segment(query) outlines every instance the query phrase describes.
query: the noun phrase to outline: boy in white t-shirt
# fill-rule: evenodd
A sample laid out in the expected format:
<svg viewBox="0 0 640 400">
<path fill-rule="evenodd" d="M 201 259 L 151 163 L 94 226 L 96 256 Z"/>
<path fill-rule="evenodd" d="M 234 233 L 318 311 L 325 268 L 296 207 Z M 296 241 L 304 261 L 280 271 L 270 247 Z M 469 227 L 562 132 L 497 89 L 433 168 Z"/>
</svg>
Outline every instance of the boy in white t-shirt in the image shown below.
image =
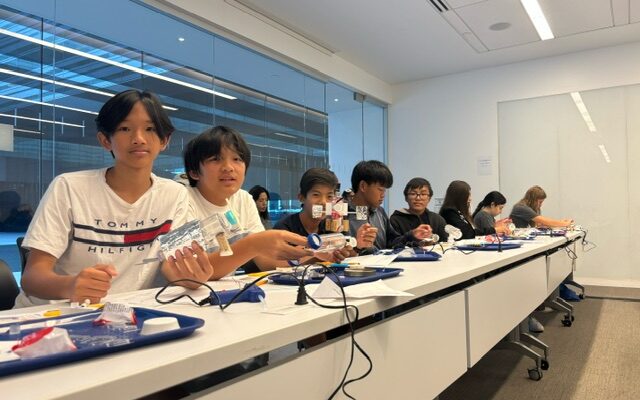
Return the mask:
<svg viewBox="0 0 640 400">
<path fill-rule="evenodd" d="M 248 236 L 231 245 L 234 255 L 222 257 L 218 254 L 209 254 L 210 260 L 216 267 L 211 279 L 218 279 L 251 261 L 246 267 L 255 269 L 266 270 L 279 265 L 286 265 L 285 260 L 296 260 L 311 254 L 310 250 L 305 250 L 306 238 L 290 232 L 282 231 L 265 231 L 260 219 L 255 203 L 249 193 L 241 189 L 251 158 L 250 149 L 240 133 L 228 127 L 216 126 L 205 131 L 188 143 L 184 151 L 185 167 L 190 186 L 188 189 L 192 211 L 196 219 L 203 219 L 216 212 L 220 213 L 232 209 L 237 216 L 241 227 L 250 232 Z"/>
<path fill-rule="evenodd" d="M 23 247 L 31 249 L 22 278 L 22 291 L 16 300 L 16 307 L 42 304 L 54 299 L 68 299 L 72 301 L 97 303 L 108 294 L 153 287 L 161 269 L 165 278 L 170 281 L 186 278 L 205 282 L 214 270 L 202 248 L 196 244 L 177 252 L 160 267 L 160 261 L 148 262 L 149 258 L 157 257 L 159 248 L 157 237 L 181 225 L 191 219 L 187 192 L 183 186 L 175 182 L 155 176 L 151 171 L 155 158 L 166 146 L 174 129 L 159 100 L 152 93 L 129 90 L 118 94 L 105 103 L 96 119 L 99 143 L 114 156 L 114 165 L 108 168 L 61 174 L 52 181 L 37 210 L 23 242 Z M 199 285 L 184 284 L 190 288 Z"/>
</svg>

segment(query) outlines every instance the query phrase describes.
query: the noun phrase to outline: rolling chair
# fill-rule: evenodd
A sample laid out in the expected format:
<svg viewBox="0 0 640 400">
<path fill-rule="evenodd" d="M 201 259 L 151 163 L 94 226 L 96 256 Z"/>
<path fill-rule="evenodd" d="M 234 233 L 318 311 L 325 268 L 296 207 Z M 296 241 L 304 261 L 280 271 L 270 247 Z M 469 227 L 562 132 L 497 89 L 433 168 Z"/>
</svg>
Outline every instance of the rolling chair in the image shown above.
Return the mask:
<svg viewBox="0 0 640 400">
<path fill-rule="evenodd" d="M 22 244 L 24 237 L 20 237 L 16 238 L 16 244 L 18 248 L 19 252 L 20 259 L 21 265 L 21 271 L 24 273 L 29 252 L 29 250 L 22 247 Z"/>
<path fill-rule="evenodd" d="M 0 259 L 0 310 L 7 310 L 13 308 L 15 301 L 16 296 L 19 294 L 19 289 L 14 277 L 13 273 L 9 267 L 6 262 Z"/>
</svg>

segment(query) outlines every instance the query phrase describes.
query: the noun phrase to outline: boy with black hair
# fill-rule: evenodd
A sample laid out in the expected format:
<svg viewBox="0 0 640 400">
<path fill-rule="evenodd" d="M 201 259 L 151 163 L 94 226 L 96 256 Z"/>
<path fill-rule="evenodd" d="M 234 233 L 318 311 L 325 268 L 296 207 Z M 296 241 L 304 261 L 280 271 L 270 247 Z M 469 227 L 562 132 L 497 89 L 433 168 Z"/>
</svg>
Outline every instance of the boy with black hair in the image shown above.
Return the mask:
<svg viewBox="0 0 640 400">
<path fill-rule="evenodd" d="M 391 172 L 385 164 L 376 160 L 360 161 L 352 171 L 351 180 L 354 196 L 350 206 L 350 211 L 355 211 L 356 206 L 368 206 L 368 217 L 366 221 L 354 219 L 350 219 L 350 234 L 355 235 L 357 231 L 363 227 L 364 231 L 369 235 L 375 232 L 376 236 L 372 246 L 365 248 L 359 247 L 355 250 L 362 254 L 370 253 L 378 249 L 391 248 L 422 240 L 431 236 L 431 229 L 429 225 L 423 224 L 403 234 L 398 233 L 391 224 L 385 211 L 381 206 L 384 200 L 386 190 L 393 185 L 393 177 Z"/>
<path fill-rule="evenodd" d="M 72 301 L 97 303 L 108 294 L 149 288 L 158 284 L 159 270 L 168 281 L 186 278 L 205 282 L 214 270 L 202 248 L 196 244 L 178 251 L 160 266 L 160 261 L 146 262 L 150 258 L 157 258 L 159 250 L 158 237 L 190 220 L 186 190 L 175 182 L 155 176 L 152 172 L 153 163 L 158 154 L 166 148 L 174 129 L 159 100 L 152 93 L 129 90 L 115 95 L 102 106 L 96 119 L 98 141 L 114 158 L 113 167 L 61 174 L 52 181 L 41 201 L 23 242 L 22 246 L 30 249 L 22 280 L 22 291 L 16 300 L 16 308 L 45 303 L 50 300 L 67 298 Z M 186 283 L 187 288 L 200 286 Z"/>
<path fill-rule="evenodd" d="M 314 205 L 320 205 L 324 207 L 327 203 L 331 203 L 334 198 L 338 180 L 335 174 L 330 170 L 323 168 L 310 168 L 301 176 L 298 198 L 302 205 L 302 209 L 300 212 L 291 214 L 278 221 L 273 229 L 278 229 L 285 230 L 306 236 L 312 233 L 325 233 L 324 227 L 322 223 L 325 217 L 324 212 L 322 216 L 314 219 L 312 211 Z"/>
<path fill-rule="evenodd" d="M 311 168 L 304 173 L 300 181 L 300 190 L 298 196 L 299 201 L 302 203 L 302 211 L 292 214 L 282 219 L 275 225 L 274 229 L 281 229 L 296 233 L 300 235 L 306 236 L 312 233 L 326 233 L 324 224 L 325 218 L 324 214 L 317 218 L 313 218 L 313 205 L 319 205 L 324 206 L 334 200 L 335 192 L 339 184 L 337 177 L 332 171 L 324 168 Z M 337 251 L 329 255 L 325 261 L 329 261 L 338 262 L 349 256 L 354 256 L 355 254 L 352 249 L 346 248 L 341 251 Z M 371 245 L 373 236 L 368 239 L 361 235 L 361 242 L 365 245 Z M 302 264 L 317 261 L 312 258 L 301 260 Z"/>
<path fill-rule="evenodd" d="M 230 127 L 216 126 L 205 131 L 189 142 L 185 148 L 183 156 L 190 186 L 188 189 L 190 205 L 195 219 L 203 219 L 215 213 L 224 213 L 230 209 L 235 213 L 241 228 L 249 232 L 248 236 L 232 244 L 233 255 L 223 257 L 216 253 L 209 255 L 210 260 L 216 267 L 211 279 L 219 279 L 243 265 L 246 272 L 271 269 L 277 266 L 286 265 L 285 260 L 294 260 L 310 255 L 310 251 L 304 249 L 306 238 L 286 231 L 265 231 L 252 197 L 249 193 L 241 189 L 251 158 L 249 147 L 240 133 Z"/>
<path fill-rule="evenodd" d="M 405 233 L 423 224 L 429 225 L 434 233 L 439 236 L 439 241 L 447 241 L 448 235 L 445 230 L 446 222 L 442 216 L 427 209 L 427 207 L 433 195 L 433 191 L 429 181 L 421 177 L 417 177 L 410 180 L 406 185 L 403 192 L 408 207 L 395 211 L 390 218 L 390 223 L 398 233 Z"/>
</svg>

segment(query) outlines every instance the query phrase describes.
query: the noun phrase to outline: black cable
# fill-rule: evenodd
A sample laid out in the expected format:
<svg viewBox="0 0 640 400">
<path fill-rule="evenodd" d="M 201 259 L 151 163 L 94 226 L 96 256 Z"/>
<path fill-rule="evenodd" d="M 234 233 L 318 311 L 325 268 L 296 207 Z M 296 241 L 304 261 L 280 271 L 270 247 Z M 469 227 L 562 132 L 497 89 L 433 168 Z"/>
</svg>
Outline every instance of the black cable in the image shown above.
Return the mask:
<svg viewBox="0 0 640 400">
<path fill-rule="evenodd" d="M 353 325 L 359 318 L 359 309 L 354 305 L 347 304 L 344 288 L 338 276 L 334 270 L 323 265 L 314 265 L 312 264 L 304 267 L 300 280 L 295 273 L 279 272 L 272 272 L 259 277 L 248 283 L 231 298 L 226 304 L 222 304 L 218 295 L 213 288 L 206 283 L 186 278 L 169 282 L 156 293 L 155 300 L 161 304 L 171 304 L 185 297 L 198 306 L 204 306 L 211 303 L 209 296 L 199 301 L 197 301 L 188 294 L 182 294 L 168 300 L 163 300 L 159 298 L 165 290 L 176 283 L 183 282 L 189 282 L 199 284 L 206 287 L 210 290 L 212 295 L 216 296 L 218 301 L 218 307 L 223 311 L 229 306 L 248 289 L 269 276 L 276 275 L 282 275 L 291 276 L 298 284 L 299 295 L 301 293 L 313 303 L 321 308 L 334 309 L 340 309 L 344 310 L 351 339 L 351 345 L 350 360 L 340 383 L 332 393 L 329 398 L 329 400 L 333 399 L 340 390 L 350 399 L 354 400 L 356 399 L 346 392 L 346 386 L 352 383 L 363 379 L 369 375 L 374 367 L 371 358 L 355 339 L 355 331 Z M 320 303 L 307 293 L 304 288 L 306 275 L 310 267 L 321 268 L 336 277 L 335 282 L 340 289 L 342 295 L 343 305 L 328 305 Z M 369 366 L 367 371 L 360 376 L 352 379 L 347 380 L 348 375 L 354 360 L 355 348 L 367 359 Z M 354 317 L 353 322 L 349 313 L 350 308 L 354 310 Z"/>
<path fill-rule="evenodd" d="M 576 253 L 571 249 L 568 246 L 564 248 L 568 255 L 571 260 L 576 260 L 578 257 Z"/>
<path fill-rule="evenodd" d="M 180 282 L 189 282 L 199 284 L 208 288 L 212 295 L 216 297 L 219 308 L 223 311 L 237 300 L 248 289 L 269 276 L 276 275 L 283 275 L 292 276 L 294 280 L 300 284 L 300 282 L 294 273 L 278 272 L 272 272 L 259 277 L 248 283 L 235 294 L 226 304 L 222 304 L 219 296 L 215 290 L 206 283 L 186 278 L 169 282 L 156 293 L 155 300 L 161 304 L 171 304 L 185 297 L 187 298 L 195 304 L 199 306 L 203 306 L 211 304 L 210 299 L 211 296 L 208 296 L 199 301 L 195 300 L 188 294 L 182 294 L 168 300 L 162 300 L 158 297 L 169 287 Z"/>
<path fill-rule="evenodd" d="M 473 253 L 477 251 L 478 250 L 464 250 L 460 249 L 454 245 L 454 246 L 448 248 L 443 250 L 443 254 L 451 250 L 457 250 L 461 252 L 463 254 L 468 255 Z"/>
<path fill-rule="evenodd" d="M 156 301 L 161 304 L 170 304 L 175 302 L 185 297 L 192 301 L 195 305 L 202 306 L 201 301 L 197 301 L 190 296 L 190 295 L 185 293 L 175 297 L 168 300 L 161 300 L 160 297 L 163 292 L 168 288 L 172 286 L 176 283 L 183 282 L 189 282 L 199 284 L 206 287 L 213 293 L 215 293 L 211 287 L 206 283 L 191 279 L 185 278 L 169 282 L 156 293 L 155 298 Z"/>
<path fill-rule="evenodd" d="M 351 341 L 350 359 L 342 379 L 339 384 L 329 397 L 329 400 L 333 399 L 340 390 L 349 398 L 354 400 L 356 399 L 346 392 L 346 386 L 352 383 L 363 379 L 370 374 L 373 368 L 373 364 L 371 358 L 355 339 L 355 331 L 353 325 L 359 318 L 359 310 L 356 306 L 347 304 L 346 299 L 346 294 L 338 276 L 334 270 L 323 265 L 317 265 L 331 274 L 336 278 L 335 282 L 340 289 L 342 296 L 343 304 L 339 306 L 321 304 L 311 296 L 306 294 L 307 297 L 311 302 L 320 307 L 330 309 L 343 309 L 347 320 Z M 354 360 L 355 348 L 365 357 L 368 362 L 369 366 L 366 372 L 359 377 L 347 380 L 348 375 Z M 304 280 L 307 270 L 314 265 L 305 266 L 301 279 L 302 285 L 304 284 Z M 355 312 L 354 320 L 352 321 L 348 311 L 351 307 Z"/>
</svg>

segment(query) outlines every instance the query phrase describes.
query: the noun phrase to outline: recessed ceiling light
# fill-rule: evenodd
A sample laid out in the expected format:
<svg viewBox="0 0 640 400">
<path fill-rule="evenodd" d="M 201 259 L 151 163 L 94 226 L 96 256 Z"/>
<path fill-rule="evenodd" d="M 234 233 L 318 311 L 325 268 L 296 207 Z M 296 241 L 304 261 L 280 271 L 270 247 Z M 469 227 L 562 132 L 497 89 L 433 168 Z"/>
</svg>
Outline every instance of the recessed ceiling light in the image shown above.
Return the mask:
<svg viewBox="0 0 640 400">
<path fill-rule="evenodd" d="M 334 98 L 334 102 L 338 102 L 340 100 L 338 98 Z"/>
<path fill-rule="evenodd" d="M 183 37 L 178 37 L 178 41 L 183 42 L 185 41 L 185 38 Z"/>
<path fill-rule="evenodd" d="M 489 29 L 495 31 L 500 31 L 505 30 L 511 27 L 511 24 L 507 22 L 498 22 L 489 26 Z"/>
</svg>

